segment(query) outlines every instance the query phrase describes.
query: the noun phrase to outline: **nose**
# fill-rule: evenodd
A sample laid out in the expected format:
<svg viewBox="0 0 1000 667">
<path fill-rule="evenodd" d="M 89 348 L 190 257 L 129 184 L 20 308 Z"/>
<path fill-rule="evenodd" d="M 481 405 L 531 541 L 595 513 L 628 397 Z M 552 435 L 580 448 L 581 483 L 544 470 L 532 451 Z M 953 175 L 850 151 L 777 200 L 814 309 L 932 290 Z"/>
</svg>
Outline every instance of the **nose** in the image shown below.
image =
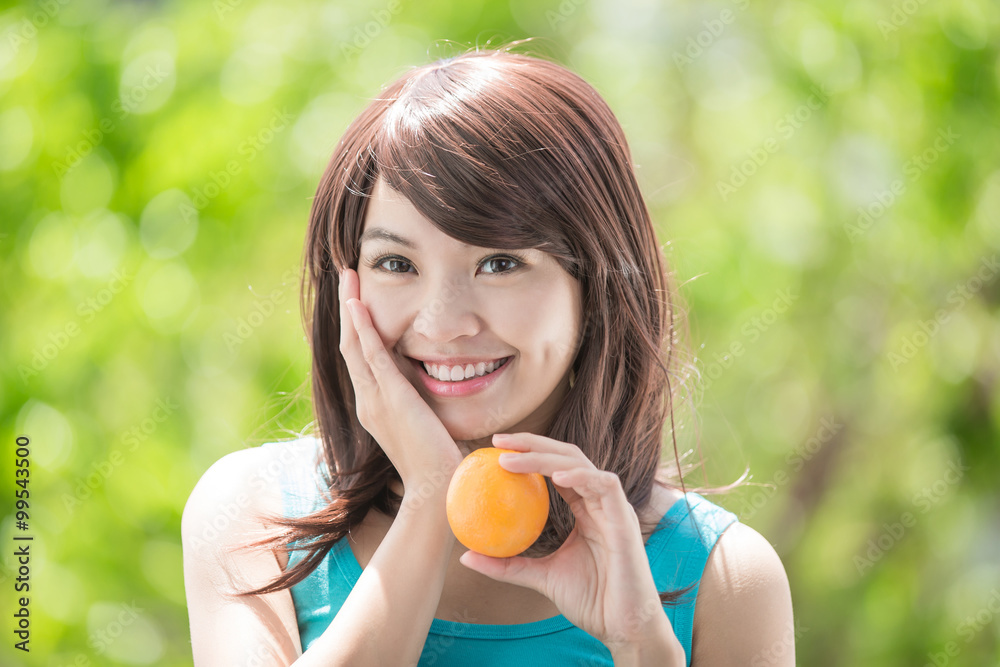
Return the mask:
<svg viewBox="0 0 1000 667">
<path fill-rule="evenodd" d="M 473 336 L 480 330 L 480 323 L 477 304 L 471 286 L 457 282 L 443 281 L 429 289 L 413 324 L 414 331 L 431 340 L 447 341 L 462 336 Z"/>
</svg>

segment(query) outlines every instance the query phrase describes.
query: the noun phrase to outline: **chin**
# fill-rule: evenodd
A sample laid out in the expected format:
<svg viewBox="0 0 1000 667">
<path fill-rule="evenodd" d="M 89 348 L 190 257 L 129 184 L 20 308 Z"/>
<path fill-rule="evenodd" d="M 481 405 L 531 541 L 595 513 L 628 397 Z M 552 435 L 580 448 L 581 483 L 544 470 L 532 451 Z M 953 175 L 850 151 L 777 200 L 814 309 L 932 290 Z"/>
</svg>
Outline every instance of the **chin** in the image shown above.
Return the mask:
<svg viewBox="0 0 1000 667">
<path fill-rule="evenodd" d="M 481 427 L 475 428 L 452 428 L 446 424 L 446 427 L 453 440 L 457 442 L 462 441 L 472 441 L 488 439 L 495 433 L 506 432 L 499 428 L 485 430 Z"/>
<path fill-rule="evenodd" d="M 464 417 L 456 421 L 440 415 L 443 423 L 454 441 L 467 441 L 489 439 L 495 433 L 504 433 L 505 424 L 496 422 L 497 411 L 492 409 L 487 412 L 486 418 L 482 420 L 473 418 Z"/>
</svg>

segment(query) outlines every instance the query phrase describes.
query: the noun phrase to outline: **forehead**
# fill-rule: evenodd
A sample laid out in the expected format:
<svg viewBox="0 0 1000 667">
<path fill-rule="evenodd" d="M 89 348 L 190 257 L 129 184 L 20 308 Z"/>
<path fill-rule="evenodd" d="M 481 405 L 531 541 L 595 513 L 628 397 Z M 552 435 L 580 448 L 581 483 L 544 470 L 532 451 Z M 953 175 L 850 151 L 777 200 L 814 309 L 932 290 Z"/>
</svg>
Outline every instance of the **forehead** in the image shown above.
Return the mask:
<svg viewBox="0 0 1000 667">
<path fill-rule="evenodd" d="M 385 241 L 398 243 L 407 247 L 413 247 L 420 244 L 416 237 L 435 237 L 435 243 L 447 240 L 464 248 L 473 247 L 449 237 L 441 231 L 426 218 L 402 195 L 388 186 L 384 179 L 379 178 L 376 182 L 366 209 L 361 240 L 362 245 L 368 241 Z"/>
<path fill-rule="evenodd" d="M 393 208 L 401 206 L 411 206 L 413 205 L 398 192 L 390 187 L 384 178 L 378 177 L 371 192 L 371 200 L 369 203 L 369 209 L 376 204 L 385 207 Z"/>
<path fill-rule="evenodd" d="M 420 213 L 412 203 L 392 188 L 380 176 L 373 187 L 370 200 L 367 204 L 360 244 L 383 242 L 398 244 L 411 249 L 417 249 L 426 245 L 428 249 L 441 249 L 448 246 L 462 252 L 473 250 L 482 247 L 463 242 L 446 234 Z M 535 250 L 525 250 L 534 254 Z"/>
</svg>

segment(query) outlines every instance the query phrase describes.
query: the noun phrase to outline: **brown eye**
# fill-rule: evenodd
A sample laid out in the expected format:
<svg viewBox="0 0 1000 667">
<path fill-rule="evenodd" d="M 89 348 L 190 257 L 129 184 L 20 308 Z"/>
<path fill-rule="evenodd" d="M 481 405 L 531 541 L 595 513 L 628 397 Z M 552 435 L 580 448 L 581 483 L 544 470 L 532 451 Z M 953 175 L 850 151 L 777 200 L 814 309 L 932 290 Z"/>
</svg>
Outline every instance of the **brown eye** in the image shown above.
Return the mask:
<svg viewBox="0 0 1000 667">
<path fill-rule="evenodd" d="M 403 274 L 410 272 L 406 269 L 412 265 L 396 256 L 388 255 L 382 255 L 365 263 L 374 270 L 389 273 Z M 397 270 L 401 264 L 405 270 Z M 389 265 L 390 268 L 384 268 L 385 265 Z"/>
<path fill-rule="evenodd" d="M 391 267 L 399 267 L 399 265 L 403 265 L 405 267 L 409 267 L 408 263 L 402 260 L 396 259 L 388 259 L 381 264 L 387 264 Z M 392 268 L 389 268 L 388 271 L 392 273 L 406 273 L 406 270 L 401 271 L 397 271 Z"/>
<path fill-rule="evenodd" d="M 519 261 L 513 258 L 505 256 L 499 256 L 495 257 L 492 257 L 483 262 L 483 266 L 496 265 L 495 262 L 501 265 L 505 264 L 510 268 L 490 271 L 486 273 L 500 274 L 507 273 L 511 273 L 517 269 L 520 265 Z"/>
<path fill-rule="evenodd" d="M 373 270 L 385 273 L 401 275 L 411 273 L 412 264 L 397 255 L 382 255 L 364 262 Z M 500 275 L 512 273 L 524 267 L 524 261 L 519 257 L 512 255 L 496 255 L 483 260 L 479 266 L 491 268 L 483 272 L 489 275 Z"/>
</svg>

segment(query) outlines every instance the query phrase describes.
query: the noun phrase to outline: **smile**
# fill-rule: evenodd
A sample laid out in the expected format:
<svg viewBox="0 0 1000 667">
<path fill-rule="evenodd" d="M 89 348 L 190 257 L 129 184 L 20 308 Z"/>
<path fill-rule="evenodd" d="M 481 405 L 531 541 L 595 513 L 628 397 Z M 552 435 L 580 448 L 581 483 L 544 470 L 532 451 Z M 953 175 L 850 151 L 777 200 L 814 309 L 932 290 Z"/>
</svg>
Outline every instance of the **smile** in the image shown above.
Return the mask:
<svg viewBox="0 0 1000 667">
<path fill-rule="evenodd" d="M 421 362 L 421 366 L 428 375 L 436 379 L 443 381 L 457 382 L 472 378 L 487 375 L 498 369 L 508 361 L 511 357 L 506 357 L 494 361 L 471 364 L 451 366 L 432 364 Z"/>
<path fill-rule="evenodd" d="M 498 382 L 510 365 L 513 356 L 508 356 L 495 361 L 454 367 L 436 367 L 432 364 L 429 370 L 424 363 L 418 360 L 410 358 L 411 362 L 418 372 L 421 381 L 425 388 L 432 394 L 443 397 L 459 397 L 485 390 Z M 449 372 L 448 379 L 444 380 L 430 374 L 427 370 L 436 371 L 444 378 L 443 370 Z M 449 379 L 454 376 L 455 380 Z"/>
</svg>

